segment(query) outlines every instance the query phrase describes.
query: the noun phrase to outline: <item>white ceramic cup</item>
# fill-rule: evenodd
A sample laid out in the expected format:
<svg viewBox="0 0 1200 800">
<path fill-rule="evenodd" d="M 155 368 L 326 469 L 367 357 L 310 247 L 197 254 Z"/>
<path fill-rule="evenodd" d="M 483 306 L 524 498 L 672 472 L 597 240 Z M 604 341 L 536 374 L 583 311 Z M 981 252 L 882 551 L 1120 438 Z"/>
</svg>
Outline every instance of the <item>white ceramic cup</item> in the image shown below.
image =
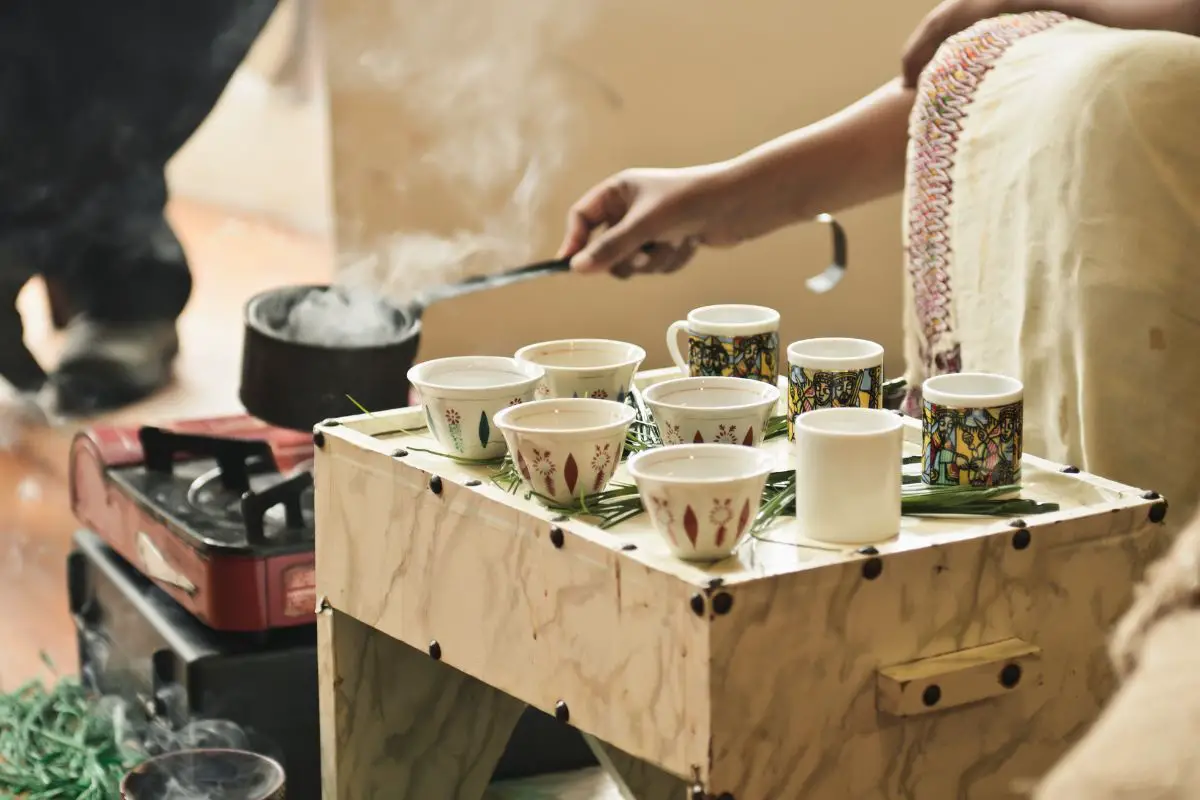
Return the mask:
<svg viewBox="0 0 1200 800">
<path fill-rule="evenodd" d="M 763 382 L 738 378 L 710 377 L 690 377 L 661 382 L 646 388 L 641 396 L 652 413 L 664 445 L 678 445 L 686 443 L 719 443 L 757 446 L 763 444 L 765 427 L 778 402 L 780 389 Z"/>
<path fill-rule="evenodd" d="M 408 373 L 408 379 L 420 396 L 429 429 L 435 439 L 449 454 L 469 459 L 491 459 L 503 456 L 507 450 L 505 440 L 493 426 L 492 417 L 503 408 L 532 400 L 536 385 L 542 380 L 543 372 L 538 366 L 503 357 L 465 356 L 431 360 L 413 366 Z"/>
<path fill-rule="evenodd" d="M 689 313 L 687 319 L 674 322 L 668 328 L 666 337 L 667 347 L 677 368 L 685 375 L 748 378 L 776 385 L 778 377 L 780 313 L 773 309 L 755 305 L 725 304 L 697 308 Z M 687 355 L 680 349 L 680 333 L 687 333 Z"/>
<path fill-rule="evenodd" d="M 788 369 L 788 404 L 789 438 L 794 440 L 794 417 L 817 409 L 847 407 L 882 408 L 883 397 L 882 392 L 884 348 L 873 341 L 850 338 L 829 337 L 804 340 L 793 343 L 787 347 Z"/>
<path fill-rule="evenodd" d="M 749 530 L 759 511 L 764 485 L 772 467 L 772 457 L 766 450 L 726 444 L 695 444 L 651 449 L 631 456 L 627 463 L 627 470 L 634 480 L 653 525 L 663 537 L 673 555 L 683 560 L 711 562 L 728 557 Z"/>
<path fill-rule="evenodd" d="M 1020 484 L 1023 441 L 1023 384 L 1017 379 L 1001 375 L 981 373 L 957 373 L 927 378 L 922 387 L 922 481 L 928 485 L 992 487 Z"/>
<path fill-rule="evenodd" d="M 646 355 L 644 349 L 637 345 L 607 339 L 565 339 L 532 344 L 518 350 L 514 356 L 517 360 L 538 365 L 544 372 L 544 377 L 536 392 L 539 399 L 562 398 L 582 398 L 605 399 L 623 402 L 632 384 L 635 375 Z"/>
<path fill-rule="evenodd" d="M 853 408 L 817 409 L 795 420 L 796 515 L 802 534 L 814 540 L 842 545 L 860 545 L 883 541 L 896 536 L 900 530 L 903 438 L 903 424 L 898 416 L 887 410 Z"/>
<path fill-rule="evenodd" d="M 614 474 L 621 460 L 627 433 L 636 413 L 630 406 L 606 400 L 585 398 L 568 398 L 533 401 L 504 409 L 495 415 L 495 425 L 502 431 L 519 472 L 528 488 L 534 492 L 560 505 L 571 505 L 580 498 L 601 492 Z"/>
</svg>

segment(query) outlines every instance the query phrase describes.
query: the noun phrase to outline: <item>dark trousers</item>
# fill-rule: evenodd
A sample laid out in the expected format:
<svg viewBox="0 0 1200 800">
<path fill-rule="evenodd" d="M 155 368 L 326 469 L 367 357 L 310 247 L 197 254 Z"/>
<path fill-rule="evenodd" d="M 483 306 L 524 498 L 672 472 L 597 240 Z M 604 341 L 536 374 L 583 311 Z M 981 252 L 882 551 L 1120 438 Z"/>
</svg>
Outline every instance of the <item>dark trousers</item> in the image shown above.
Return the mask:
<svg viewBox="0 0 1200 800">
<path fill-rule="evenodd" d="M 115 325 L 176 320 L 186 304 L 193 286 L 186 257 L 163 214 L 166 202 L 165 165 L 205 119 L 275 8 L 275 0 L 9 0 L 0 3 L 0 372 L 19 388 L 31 388 L 46 377 L 27 353 L 7 351 L 20 343 L 21 324 L 11 303 L 31 276 L 42 274 L 72 314 L 85 315 L 94 322 Z"/>
</svg>

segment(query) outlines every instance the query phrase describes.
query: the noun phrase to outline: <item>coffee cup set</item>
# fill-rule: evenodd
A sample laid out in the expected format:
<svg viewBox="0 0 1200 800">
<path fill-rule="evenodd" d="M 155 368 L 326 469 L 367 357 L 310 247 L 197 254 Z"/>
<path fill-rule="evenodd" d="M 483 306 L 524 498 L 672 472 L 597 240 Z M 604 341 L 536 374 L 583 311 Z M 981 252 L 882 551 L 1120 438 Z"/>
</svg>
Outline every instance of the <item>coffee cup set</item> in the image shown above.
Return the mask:
<svg viewBox="0 0 1200 800">
<path fill-rule="evenodd" d="M 762 447 L 766 426 L 779 401 L 779 313 L 753 305 L 717 305 L 697 309 L 668 328 L 667 347 L 684 377 L 656 383 L 641 392 L 665 446 L 633 454 L 626 464 L 650 519 L 673 555 L 686 561 L 711 562 L 730 556 L 759 513 L 763 489 L 776 460 Z M 438 359 L 414 366 L 408 376 L 421 395 L 429 431 L 450 456 L 463 460 L 492 461 L 509 452 L 527 488 L 556 504 L 566 505 L 603 491 L 618 468 L 636 411 L 624 402 L 646 353 L 636 345 L 599 338 L 542 342 L 521 348 L 512 358 L 469 356 Z M 797 522 L 806 539 L 841 546 L 860 546 L 892 539 L 900 528 L 903 422 L 882 406 L 884 348 L 874 342 L 847 338 L 821 338 L 795 342 L 787 348 L 787 430 L 795 454 Z M 922 481 L 930 486 L 1003 486 L 1020 481 L 1023 388 L 1018 380 L 998 375 L 966 373 L 937 376 L 923 383 Z M 679 346 L 682 333 L 687 335 L 686 352 Z"/>
</svg>

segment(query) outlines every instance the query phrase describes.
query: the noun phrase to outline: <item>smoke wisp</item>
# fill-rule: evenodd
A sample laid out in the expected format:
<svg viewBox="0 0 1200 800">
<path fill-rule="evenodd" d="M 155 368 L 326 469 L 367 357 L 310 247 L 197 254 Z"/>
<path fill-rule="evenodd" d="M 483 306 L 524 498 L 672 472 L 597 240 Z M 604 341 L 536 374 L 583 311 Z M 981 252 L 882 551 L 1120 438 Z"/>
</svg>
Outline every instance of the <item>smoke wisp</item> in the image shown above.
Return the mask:
<svg viewBox="0 0 1200 800">
<path fill-rule="evenodd" d="M 433 224 L 362 235 L 363 220 L 339 218 L 342 239 L 355 244 L 343 250 L 339 281 L 344 287 L 370 287 L 368 292 L 345 293 L 337 303 L 299 304 L 296 311 L 331 344 L 369 341 L 383 332 L 371 329 L 370 294 L 378 293 L 402 304 L 431 286 L 521 266 L 547 256 L 537 251 L 546 236 L 541 223 L 550 187 L 568 158 L 579 116 L 567 75 L 558 62 L 591 18 L 593 0 L 564 3 L 559 0 L 451 0 L 435 4 L 418 4 L 413 0 L 391 0 L 388 24 L 340 22 L 330 31 L 331 89 L 391 98 L 389 117 L 405 120 L 405 131 L 393 135 L 377 130 L 363 132 L 363 149 L 375 153 L 394 142 L 399 166 L 387 171 L 391 191 L 414 206 L 427 197 L 459 224 L 450 230 Z M 335 151 L 355 147 L 359 143 L 336 127 Z"/>
</svg>

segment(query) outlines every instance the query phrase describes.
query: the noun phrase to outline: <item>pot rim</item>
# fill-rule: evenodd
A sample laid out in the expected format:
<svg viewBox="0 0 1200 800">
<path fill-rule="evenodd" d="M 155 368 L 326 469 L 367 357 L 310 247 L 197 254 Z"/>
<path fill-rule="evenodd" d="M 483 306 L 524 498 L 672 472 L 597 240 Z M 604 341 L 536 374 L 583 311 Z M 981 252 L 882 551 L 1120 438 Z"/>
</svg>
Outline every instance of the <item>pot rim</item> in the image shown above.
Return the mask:
<svg viewBox="0 0 1200 800">
<path fill-rule="evenodd" d="M 247 332 L 252 331 L 269 339 L 298 348 L 316 351 L 345 352 L 381 351 L 397 347 L 408 343 L 421 334 L 422 326 L 420 317 L 412 311 L 415 307 L 411 304 L 402 307 L 387 300 L 388 305 L 405 317 L 410 324 L 399 331 L 398 337 L 382 343 L 366 345 L 343 346 L 314 344 L 306 342 L 299 342 L 282 335 L 279 331 L 265 322 L 257 312 L 259 306 L 268 299 L 289 292 L 328 290 L 335 287 L 335 284 L 305 283 L 307 284 L 290 284 L 260 291 L 246 301 L 243 311 L 243 323 Z"/>
</svg>

